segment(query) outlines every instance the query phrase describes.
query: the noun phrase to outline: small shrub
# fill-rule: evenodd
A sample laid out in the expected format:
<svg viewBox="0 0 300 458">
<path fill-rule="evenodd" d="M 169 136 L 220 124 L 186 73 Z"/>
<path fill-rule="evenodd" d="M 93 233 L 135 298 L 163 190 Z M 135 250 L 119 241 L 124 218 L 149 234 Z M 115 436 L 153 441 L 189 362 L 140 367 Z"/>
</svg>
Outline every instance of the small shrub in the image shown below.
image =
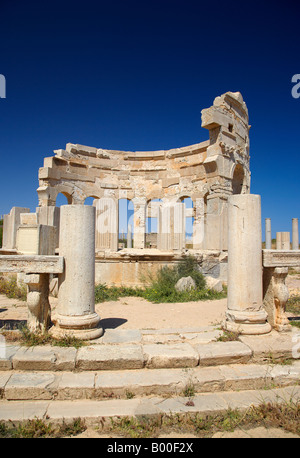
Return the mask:
<svg viewBox="0 0 300 458">
<path fill-rule="evenodd" d="M 62 424 L 63 425 L 55 426 L 50 423 L 47 423 L 40 419 L 36 418 L 24 421 L 16 425 L 12 422 L 8 425 L 4 422 L 0 422 L 0 438 L 56 438 L 76 435 L 84 431 L 86 427 L 84 423 L 80 418 L 74 419 L 75 420 L 67 424 L 64 420 Z"/>
<path fill-rule="evenodd" d="M 5 279 L 4 277 L 0 277 L 0 294 L 5 294 L 7 297 L 12 298 L 19 299 L 25 301 L 27 300 L 27 289 L 26 285 L 19 286 L 17 285 L 17 281 L 15 278 Z"/>
<path fill-rule="evenodd" d="M 23 345 L 30 346 L 46 345 L 48 344 L 53 346 L 68 347 L 72 347 L 79 348 L 85 344 L 85 342 L 71 335 L 67 335 L 60 338 L 55 338 L 47 332 L 34 333 L 29 330 L 27 326 L 24 326 L 20 328 L 21 335 L 20 340 Z"/>
<path fill-rule="evenodd" d="M 289 322 L 291 323 L 290 324 L 293 326 L 300 328 L 300 320 L 293 320 Z"/>
<path fill-rule="evenodd" d="M 183 391 L 183 395 L 184 397 L 188 397 L 190 398 L 195 396 L 195 385 L 191 382 L 189 382 L 185 387 Z"/>
<path fill-rule="evenodd" d="M 143 297 L 143 290 L 139 288 L 121 287 L 109 287 L 105 284 L 98 284 L 95 288 L 95 303 L 99 303 L 107 301 L 117 301 L 120 297 L 137 296 Z"/>
<path fill-rule="evenodd" d="M 298 314 L 300 315 L 300 295 L 292 295 L 288 300 L 286 304 L 286 311 L 291 313 Z"/>
<path fill-rule="evenodd" d="M 239 336 L 240 334 L 241 333 L 232 331 L 224 330 L 222 336 L 218 337 L 217 341 L 225 342 L 230 341 L 235 341 L 239 340 Z"/>
<path fill-rule="evenodd" d="M 177 268 L 178 278 L 186 277 L 191 276 L 195 282 L 198 289 L 205 289 L 206 285 L 205 277 L 203 276 L 199 270 L 197 259 L 194 256 L 190 255 L 186 257 L 177 265 Z"/>
</svg>

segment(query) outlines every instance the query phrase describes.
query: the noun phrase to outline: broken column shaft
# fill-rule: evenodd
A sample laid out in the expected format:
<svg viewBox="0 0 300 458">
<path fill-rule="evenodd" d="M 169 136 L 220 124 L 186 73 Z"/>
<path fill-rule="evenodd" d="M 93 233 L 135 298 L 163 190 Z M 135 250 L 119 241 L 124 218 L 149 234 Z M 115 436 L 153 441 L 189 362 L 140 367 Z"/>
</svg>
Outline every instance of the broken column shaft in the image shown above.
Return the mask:
<svg viewBox="0 0 300 458">
<path fill-rule="evenodd" d="M 91 206 L 75 205 L 66 205 L 61 207 L 60 222 L 60 243 L 59 250 L 60 256 L 63 256 L 65 261 L 65 268 L 63 273 L 58 275 L 58 303 L 56 316 L 52 319 L 56 326 L 52 330 L 53 336 L 61 336 L 67 334 L 71 334 L 80 339 L 92 339 L 102 336 L 103 330 L 98 327 L 100 318 L 95 311 L 95 207 Z"/>
<path fill-rule="evenodd" d="M 266 321 L 267 314 L 263 306 L 262 289 L 262 250 L 261 227 L 261 209 L 260 196 L 256 195 L 245 194 L 243 195 L 233 195 L 229 197 L 228 202 L 228 308 L 226 314 L 225 328 L 230 331 L 234 331 L 243 334 L 263 334 L 269 332 L 271 328 L 270 324 Z"/>
</svg>

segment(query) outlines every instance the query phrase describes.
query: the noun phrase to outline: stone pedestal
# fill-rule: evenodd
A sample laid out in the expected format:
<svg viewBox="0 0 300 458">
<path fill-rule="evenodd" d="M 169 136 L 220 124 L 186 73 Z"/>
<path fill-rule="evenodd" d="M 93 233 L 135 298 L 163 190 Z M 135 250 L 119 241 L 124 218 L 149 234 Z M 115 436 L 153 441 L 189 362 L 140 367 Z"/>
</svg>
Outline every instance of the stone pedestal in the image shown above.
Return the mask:
<svg viewBox="0 0 300 458">
<path fill-rule="evenodd" d="M 42 274 L 24 274 L 24 283 L 27 284 L 28 289 L 27 294 L 27 299 L 28 313 L 27 326 L 30 331 L 34 333 L 42 332 L 43 333 L 48 330 L 50 323 L 50 306 L 48 298 L 49 294 L 49 273 L 44 273 Z"/>
<path fill-rule="evenodd" d="M 261 229 L 261 211 L 260 196 L 248 194 L 242 195 L 233 195 L 229 197 L 228 202 L 228 308 L 226 314 L 225 329 L 238 332 L 242 334 L 264 334 L 270 332 L 271 328 L 270 324 L 266 321 L 267 314 L 263 306 L 262 289 L 262 262 Z"/>
<path fill-rule="evenodd" d="M 104 333 L 102 329 L 98 327 L 100 318 L 95 311 L 95 207 L 91 206 L 71 205 L 61 206 L 60 223 L 60 245 L 59 249 L 60 255 L 64 257 L 65 261 L 65 269 L 63 273 L 58 276 L 58 305 L 56 311 L 56 315 L 52 317 L 55 327 L 51 329 L 51 333 L 55 336 L 61 336 L 67 334 L 71 334 L 78 338 L 87 340 L 100 337 Z"/>
<path fill-rule="evenodd" d="M 264 305 L 268 315 L 268 321 L 273 328 L 280 332 L 283 331 L 291 331 L 291 326 L 285 312 L 285 306 L 289 296 L 289 291 L 285 283 L 286 278 L 288 274 L 288 267 L 264 267 L 263 277 L 264 297 Z"/>
</svg>

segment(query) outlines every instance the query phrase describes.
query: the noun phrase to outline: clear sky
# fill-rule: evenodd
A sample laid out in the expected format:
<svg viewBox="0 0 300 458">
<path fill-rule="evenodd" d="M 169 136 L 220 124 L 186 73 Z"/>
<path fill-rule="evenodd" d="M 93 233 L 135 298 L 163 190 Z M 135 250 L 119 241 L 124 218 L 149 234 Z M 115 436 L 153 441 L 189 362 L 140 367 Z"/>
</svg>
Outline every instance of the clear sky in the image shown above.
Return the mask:
<svg viewBox="0 0 300 458">
<path fill-rule="evenodd" d="M 0 0 L 0 73 L 6 77 L 6 98 L 0 98 L 0 214 L 8 213 L 13 206 L 29 207 L 34 212 L 37 205 L 38 169 L 43 166 L 43 158 L 52 155 L 54 149 L 64 148 L 67 142 L 76 143 L 107 149 L 134 150 L 169 149 L 208 140 L 208 130 L 201 128 L 201 109 L 211 106 L 215 97 L 227 91 L 240 91 L 248 107 L 251 127 L 250 142 L 251 192 L 262 196 L 262 218 L 270 217 L 272 221 L 272 237 L 278 231 L 290 231 L 292 217 L 300 218 L 299 191 L 299 158 L 300 100 L 291 96 L 293 74 L 300 74 L 299 22 L 300 8 L 299 2 L 287 0 L 283 2 L 266 1 L 236 2 L 188 0 L 156 0 L 64 1 Z"/>
</svg>

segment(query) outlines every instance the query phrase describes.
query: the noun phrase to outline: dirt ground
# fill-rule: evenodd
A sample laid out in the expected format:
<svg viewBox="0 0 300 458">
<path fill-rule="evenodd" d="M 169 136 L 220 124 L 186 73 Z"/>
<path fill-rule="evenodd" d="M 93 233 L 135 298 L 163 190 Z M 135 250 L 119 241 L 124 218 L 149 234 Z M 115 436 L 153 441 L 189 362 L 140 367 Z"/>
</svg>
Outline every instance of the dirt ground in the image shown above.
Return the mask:
<svg viewBox="0 0 300 458">
<path fill-rule="evenodd" d="M 116 328 L 125 329 L 159 329 L 182 328 L 193 328 L 211 325 L 215 325 L 223 323 L 227 306 L 227 299 L 180 303 L 154 304 L 149 302 L 142 298 L 136 297 L 119 298 L 119 300 L 96 304 L 95 308 L 101 319 L 101 326 L 105 329 L 112 329 Z M 16 320 L 16 325 L 19 320 L 27 320 L 27 307 L 25 302 L 14 299 L 10 299 L 3 295 L 0 295 L 0 326 L 2 320 Z M 298 275 L 289 275 L 286 282 L 290 295 L 300 295 L 300 274 Z M 57 303 L 57 298 L 50 297 L 51 308 L 55 310 Z"/>
</svg>

